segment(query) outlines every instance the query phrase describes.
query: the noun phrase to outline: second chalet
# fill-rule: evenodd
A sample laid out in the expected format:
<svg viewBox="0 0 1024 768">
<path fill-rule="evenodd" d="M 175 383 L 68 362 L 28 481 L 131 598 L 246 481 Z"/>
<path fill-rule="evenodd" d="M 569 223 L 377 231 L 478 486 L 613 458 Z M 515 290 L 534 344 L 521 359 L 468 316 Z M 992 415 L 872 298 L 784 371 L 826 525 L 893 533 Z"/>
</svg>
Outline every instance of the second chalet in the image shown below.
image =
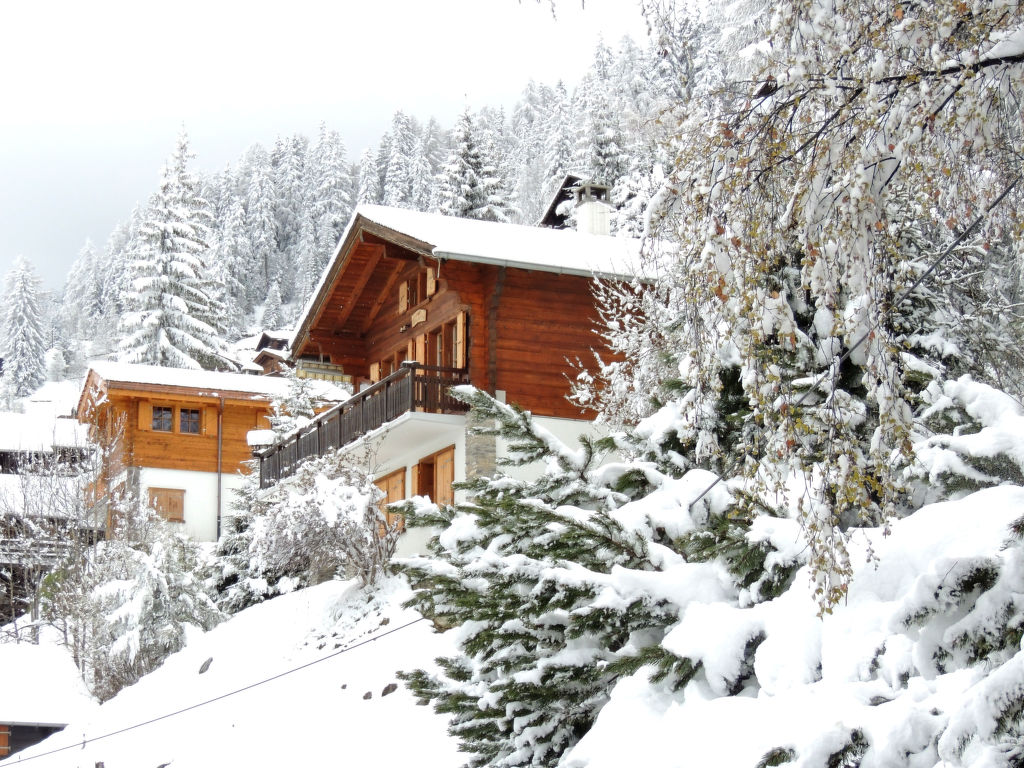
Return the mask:
<svg viewBox="0 0 1024 768">
<path fill-rule="evenodd" d="M 600 343 L 597 312 L 592 292 L 594 278 L 622 280 L 632 274 L 640 250 L 638 241 L 598 234 L 479 221 L 385 207 L 359 205 L 300 320 L 291 341 L 292 359 L 299 373 L 354 382 L 357 395 L 320 415 L 310 426 L 290 440 L 261 453 L 261 483 L 266 487 L 292 472 L 302 460 L 346 445 L 370 455 L 377 484 L 392 502 L 414 495 L 429 495 L 438 503 L 453 503 L 452 482 L 492 472 L 505 447 L 501 441 L 467 433 L 465 406 L 447 394 L 451 386 L 467 382 L 503 401 L 521 405 L 552 433 L 570 441 L 592 428 L 592 416 L 566 400 L 573 359 L 592 360 L 591 350 Z M 579 220 L 593 221 L 594 215 L 580 215 Z"/>
</svg>

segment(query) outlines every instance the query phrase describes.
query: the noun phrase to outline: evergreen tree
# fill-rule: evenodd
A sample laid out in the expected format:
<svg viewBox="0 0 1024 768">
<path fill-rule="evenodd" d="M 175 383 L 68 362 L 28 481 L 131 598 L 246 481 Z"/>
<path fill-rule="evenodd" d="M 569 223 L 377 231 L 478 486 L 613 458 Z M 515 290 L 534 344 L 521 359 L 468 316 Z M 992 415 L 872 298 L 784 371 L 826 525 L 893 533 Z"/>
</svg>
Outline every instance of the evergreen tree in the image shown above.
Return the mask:
<svg viewBox="0 0 1024 768">
<path fill-rule="evenodd" d="M 379 204 L 381 200 L 381 192 L 376 155 L 371 149 L 366 149 L 360 157 L 357 203 Z"/>
<path fill-rule="evenodd" d="M 248 283 L 250 305 L 258 304 L 265 299 L 272 280 L 278 272 L 278 261 L 275 214 L 277 203 L 269 156 L 261 146 L 256 145 L 249 152 L 249 169 L 251 174 L 246 193 L 246 224 L 249 239 L 247 251 L 250 259 L 249 268 L 250 279 Z"/>
<path fill-rule="evenodd" d="M 273 282 L 266 298 L 262 319 L 262 325 L 265 329 L 270 330 L 280 329 L 284 324 L 281 295 L 277 282 Z"/>
<path fill-rule="evenodd" d="M 251 263 L 244 208 L 240 200 L 233 198 L 225 205 L 212 249 L 214 254 L 213 262 L 221 292 L 219 302 L 224 310 L 224 325 L 229 335 L 238 338 L 244 333 L 246 313 L 251 309 L 246 283 L 252 278 L 246 271 Z"/>
<path fill-rule="evenodd" d="M 394 116 L 389 136 L 387 166 L 382 190 L 383 196 L 383 204 L 394 207 L 413 208 L 415 203 L 414 184 L 417 174 L 416 164 L 417 158 L 421 153 L 418 149 L 418 128 L 414 120 L 399 110 Z"/>
<path fill-rule="evenodd" d="M 198 182 L 187 166 L 191 156 L 184 131 L 163 172 L 159 191 L 152 198 L 136 244 L 131 270 L 131 286 L 126 297 L 128 311 L 123 315 L 121 325 L 123 335 L 120 346 L 120 358 L 124 361 L 185 368 L 220 367 L 224 345 L 215 324 L 221 313 L 209 291 L 209 269 L 205 260 L 208 247 L 208 213 L 204 201 L 198 197 Z"/>
<path fill-rule="evenodd" d="M 498 402 L 483 392 L 462 390 L 457 395 L 473 405 L 474 432 L 499 435 L 511 443 L 513 465 L 538 462 L 547 468 L 534 482 L 519 481 L 506 476 L 476 479 L 460 486 L 473 500 L 467 504 L 439 509 L 408 504 L 403 511 L 410 526 L 438 526 L 447 532 L 430 542 L 431 557 L 403 561 L 402 569 L 421 587 L 412 603 L 427 617 L 442 625 L 461 624 L 459 656 L 439 660 L 443 671 L 438 677 L 419 671 L 403 675 L 415 694 L 452 716 L 450 731 L 471 756 L 469 766 L 551 765 L 589 729 L 618 676 L 643 664 L 638 658 L 646 643 L 655 644 L 674 615 L 671 605 L 650 596 L 616 594 L 612 569 L 654 570 L 666 557 L 652 558 L 647 540 L 615 517 L 617 509 L 648 481 L 638 473 L 598 472 L 602 452 L 587 439 L 574 451 L 536 427 L 529 413 Z M 607 485 L 611 477 L 627 493 Z"/>
<path fill-rule="evenodd" d="M 23 397 L 35 391 L 44 382 L 44 361 L 45 349 L 42 331 L 38 295 L 39 282 L 29 261 L 23 256 L 19 255 L 7 276 L 3 322 L 3 377 L 6 390 L 15 397 Z"/>
<path fill-rule="evenodd" d="M 325 125 L 321 124 L 319 137 L 313 151 L 312 208 L 311 214 L 313 242 L 308 242 L 309 233 L 300 233 L 300 239 L 306 242 L 303 252 L 310 255 L 310 276 L 315 281 L 341 236 L 350 217 L 353 205 L 352 194 L 352 178 L 347 160 L 344 142 L 336 131 L 328 131 Z M 306 289 L 312 288 L 310 280 Z"/>
<path fill-rule="evenodd" d="M 485 149 L 480 145 L 471 115 L 468 109 L 461 114 L 452 136 L 452 149 L 440 180 L 440 212 L 447 215 L 494 221 L 508 221 L 512 212 L 504 194 L 504 183 L 496 166 L 487 155 Z"/>
</svg>

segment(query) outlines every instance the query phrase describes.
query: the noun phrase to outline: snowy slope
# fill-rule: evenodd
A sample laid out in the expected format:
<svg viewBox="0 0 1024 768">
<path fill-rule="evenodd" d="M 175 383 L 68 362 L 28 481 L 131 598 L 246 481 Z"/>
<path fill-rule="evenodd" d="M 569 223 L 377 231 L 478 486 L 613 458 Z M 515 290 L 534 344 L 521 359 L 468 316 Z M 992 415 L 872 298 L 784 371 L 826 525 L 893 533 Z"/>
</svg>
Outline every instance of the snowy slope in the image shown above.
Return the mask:
<svg viewBox="0 0 1024 768">
<path fill-rule="evenodd" d="M 370 597 L 348 582 L 330 582 L 249 608 L 205 635 L 198 635 L 159 669 L 96 710 L 93 716 L 72 723 L 66 730 L 0 765 L 63 766 L 93 766 L 101 761 L 106 768 L 133 768 L 169 764 L 175 768 L 316 766 L 345 765 L 406 766 L 425 762 L 432 766 L 458 766 L 465 762 L 446 732 L 446 720 L 416 702 L 395 677 L 396 670 L 431 665 L 433 657 L 451 653 L 448 636 L 435 633 L 427 621 L 380 636 L 420 617 L 399 606 L 410 594 L 403 581 L 389 581 Z M 81 747 L 82 736 L 90 739 L 171 713 L 311 662 L 373 637 L 380 638 L 303 670 L 208 705 Z M 45 752 L 74 744 L 74 748 L 49 756 L 33 757 Z M 390 683 L 400 683 L 392 694 L 381 696 Z M 208 670 L 199 672 L 209 658 Z"/>
</svg>

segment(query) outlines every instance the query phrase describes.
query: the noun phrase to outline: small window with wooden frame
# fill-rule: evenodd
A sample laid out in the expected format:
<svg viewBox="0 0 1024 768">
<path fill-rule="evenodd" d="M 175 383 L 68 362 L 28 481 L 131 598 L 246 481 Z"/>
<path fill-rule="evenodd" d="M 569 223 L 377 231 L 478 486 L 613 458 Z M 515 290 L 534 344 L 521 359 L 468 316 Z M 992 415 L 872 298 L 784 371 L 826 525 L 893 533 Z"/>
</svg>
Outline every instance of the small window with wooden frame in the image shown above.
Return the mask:
<svg viewBox="0 0 1024 768">
<path fill-rule="evenodd" d="M 196 408 L 179 408 L 179 432 L 186 434 L 200 434 L 201 410 Z"/>
<path fill-rule="evenodd" d="M 169 522 L 184 522 L 184 499 L 185 491 L 181 489 L 153 488 L 148 489 L 149 505 L 165 520 Z"/>
<path fill-rule="evenodd" d="M 217 406 L 187 406 L 141 401 L 138 406 L 138 430 L 198 436 L 216 436 L 218 427 Z"/>
<path fill-rule="evenodd" d="M 152 406 L 152 417 L 151 422 L 153 431 L 173 432 L 174 419 L 173 408 L 166 406 Z"/>
<path fill-rule="evenodd" d="M 429 266 L 419 270 L 414 276 L 402 281 L 398 285 L 398 315 L 404 314 L 417 305 L 423 303 L 436 294 L 437 290 L 437 281 L 435 268 Z"/>
</svg>

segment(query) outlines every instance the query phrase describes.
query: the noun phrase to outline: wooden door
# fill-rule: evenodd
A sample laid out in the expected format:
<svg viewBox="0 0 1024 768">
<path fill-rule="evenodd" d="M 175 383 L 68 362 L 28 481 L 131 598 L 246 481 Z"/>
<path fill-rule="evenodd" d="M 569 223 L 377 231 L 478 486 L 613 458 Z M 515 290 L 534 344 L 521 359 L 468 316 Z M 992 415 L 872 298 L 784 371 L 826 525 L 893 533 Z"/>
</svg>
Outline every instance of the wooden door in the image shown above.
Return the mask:
<svg viewBox="0 0 1024 768">
<path fill-rule="evenodd" d="M 449 505 L 454 504 L 454 497 L 452 486 L 454 481 L 455 457 L 455 451 L 453 446 L 437 454 L 434 461 L 434 494 L 433 501 L 439 505 Z"/>
</svg>

